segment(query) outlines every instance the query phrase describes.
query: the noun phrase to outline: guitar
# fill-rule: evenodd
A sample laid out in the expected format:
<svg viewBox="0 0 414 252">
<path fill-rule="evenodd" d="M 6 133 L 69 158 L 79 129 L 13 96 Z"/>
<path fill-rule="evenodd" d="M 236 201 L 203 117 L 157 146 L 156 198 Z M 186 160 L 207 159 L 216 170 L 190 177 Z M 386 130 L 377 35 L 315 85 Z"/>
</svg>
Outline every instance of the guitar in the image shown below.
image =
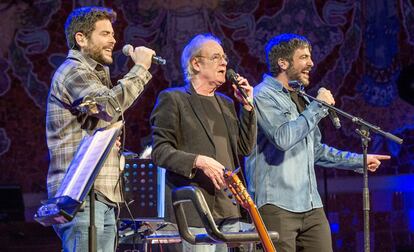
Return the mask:
<svg viewBox="0 0 414 252">
<path fill-rule="evenodd" d="M 240 169 L 240 167 L 233 172 L 229 171 L 230 170 L 225 170 L 224 175 L 225 180 L 228 187 L 240 205 L 248 211 L 253 221 L 255 227 L 259 235 L 263 248 L 265 252 L 276 252 L 276 250 L 260 215 L 256 206 L 239 178 L 237 174 Z"/>
</svg>

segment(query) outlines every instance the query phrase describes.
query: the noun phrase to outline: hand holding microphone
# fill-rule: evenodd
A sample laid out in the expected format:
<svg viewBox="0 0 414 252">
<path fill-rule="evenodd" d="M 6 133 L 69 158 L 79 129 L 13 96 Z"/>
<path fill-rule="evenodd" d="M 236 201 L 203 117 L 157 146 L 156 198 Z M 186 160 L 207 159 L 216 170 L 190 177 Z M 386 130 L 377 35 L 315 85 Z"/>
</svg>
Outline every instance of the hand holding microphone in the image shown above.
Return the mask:
<svg viewBox="0 0 414 252">
<path fill-rule="evenodd" d="M 251 98 L 253 95 L 253 88 L 251 87 L 246 79 L 240 76 L 232 69 L 228 69 L 226 73 L 226 77 L 232 84 L 235 90 L 235 97 L 243 104 L 248 105 L 252 110 L 253 106 L 250 96 Z M 236 92 L 237 89 L 238 92 Z"/>
<path fill-rule="evenodd" d="M 163 65 L 166 64 L 166 60 L 160 57 L 155 55 L 155 51 L 146 47 L 142 46 L 134 48 L 131 44 L 127 44 L 123 47 L 122 51 L 124 55 L 129 56 L 131 57 L 135 64 L 140 65 L 142 65 L 145 69 L 149 69 L 152 63 Z"/>
<path fill-rule="evenodd" d="M 317 99 L 322 101 L 330 105 L 335 105 L 335 101 L 331 92 L 325 88 L 324 87 L 320 87 L 317 94 Z"/>
<path fill-rule="evenodd" d="M 330 91 L 323 87 L 318 90 L 318 94 L 316 98 L 330 105 L 334 105 L 335 103 L 335 101 Z M 340 120 L 335 111 L 331 109 L 329 109 L 328 112 L 329 112 L 329 116 L 333 124 L 336 129 L 339 129 L 341 126 Z"/>
</svg>

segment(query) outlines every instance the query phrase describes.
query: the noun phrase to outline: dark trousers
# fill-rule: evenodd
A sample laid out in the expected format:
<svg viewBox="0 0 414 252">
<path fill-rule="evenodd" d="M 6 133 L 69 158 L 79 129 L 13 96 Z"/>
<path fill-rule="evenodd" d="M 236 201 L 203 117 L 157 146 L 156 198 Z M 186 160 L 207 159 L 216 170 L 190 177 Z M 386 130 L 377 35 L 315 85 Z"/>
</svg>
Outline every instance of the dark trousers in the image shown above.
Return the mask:
<svg viewBox="0 0 414 252">
<path fill-rule="evenodd" d="M 279 241 L 274 243 L 275 247 L 278 252 L 293 252 L 297 251 L 308 252 L 332 252 L 332 245 L 330 227 L 322 207 L 303 213 L 296 213 L 285 210 L 273 205 L 267 204 L 258 209 L 266 226 L 269 231 L 276 231 L 279 233 L 280 237 Z"/>
</svg>

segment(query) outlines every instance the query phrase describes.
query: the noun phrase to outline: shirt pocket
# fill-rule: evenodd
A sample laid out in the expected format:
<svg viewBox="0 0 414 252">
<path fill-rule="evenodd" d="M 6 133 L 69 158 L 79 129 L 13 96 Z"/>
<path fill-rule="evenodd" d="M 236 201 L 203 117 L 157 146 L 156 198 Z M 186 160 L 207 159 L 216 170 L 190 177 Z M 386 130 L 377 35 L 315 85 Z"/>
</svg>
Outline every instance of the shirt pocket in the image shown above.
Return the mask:
<svg viewBox="0 0 414 252">
<path fill-rule="evenodd" d="M 296 120 L 298 116 L 298 113 L 294 111 L 290 110 L 286 110 L 284 111 L 283 112 L 284 116 L 290 121 Z"/>
</svg>

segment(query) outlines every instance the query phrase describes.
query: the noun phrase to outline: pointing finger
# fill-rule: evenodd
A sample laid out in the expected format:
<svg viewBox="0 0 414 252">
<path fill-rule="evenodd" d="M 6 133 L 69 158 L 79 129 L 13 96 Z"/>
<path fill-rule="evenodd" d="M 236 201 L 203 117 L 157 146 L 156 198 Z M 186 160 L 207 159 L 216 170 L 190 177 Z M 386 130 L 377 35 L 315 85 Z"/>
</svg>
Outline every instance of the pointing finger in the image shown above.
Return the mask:
<svg viewBox="0 0 414 252">
<path fill-rule="evenodd" d="M 373 156 L 379 160 L 387 160 L 391 159 L 391 156 L 387 155 L 375 155 L 376 156 Z"/>
</svg>

